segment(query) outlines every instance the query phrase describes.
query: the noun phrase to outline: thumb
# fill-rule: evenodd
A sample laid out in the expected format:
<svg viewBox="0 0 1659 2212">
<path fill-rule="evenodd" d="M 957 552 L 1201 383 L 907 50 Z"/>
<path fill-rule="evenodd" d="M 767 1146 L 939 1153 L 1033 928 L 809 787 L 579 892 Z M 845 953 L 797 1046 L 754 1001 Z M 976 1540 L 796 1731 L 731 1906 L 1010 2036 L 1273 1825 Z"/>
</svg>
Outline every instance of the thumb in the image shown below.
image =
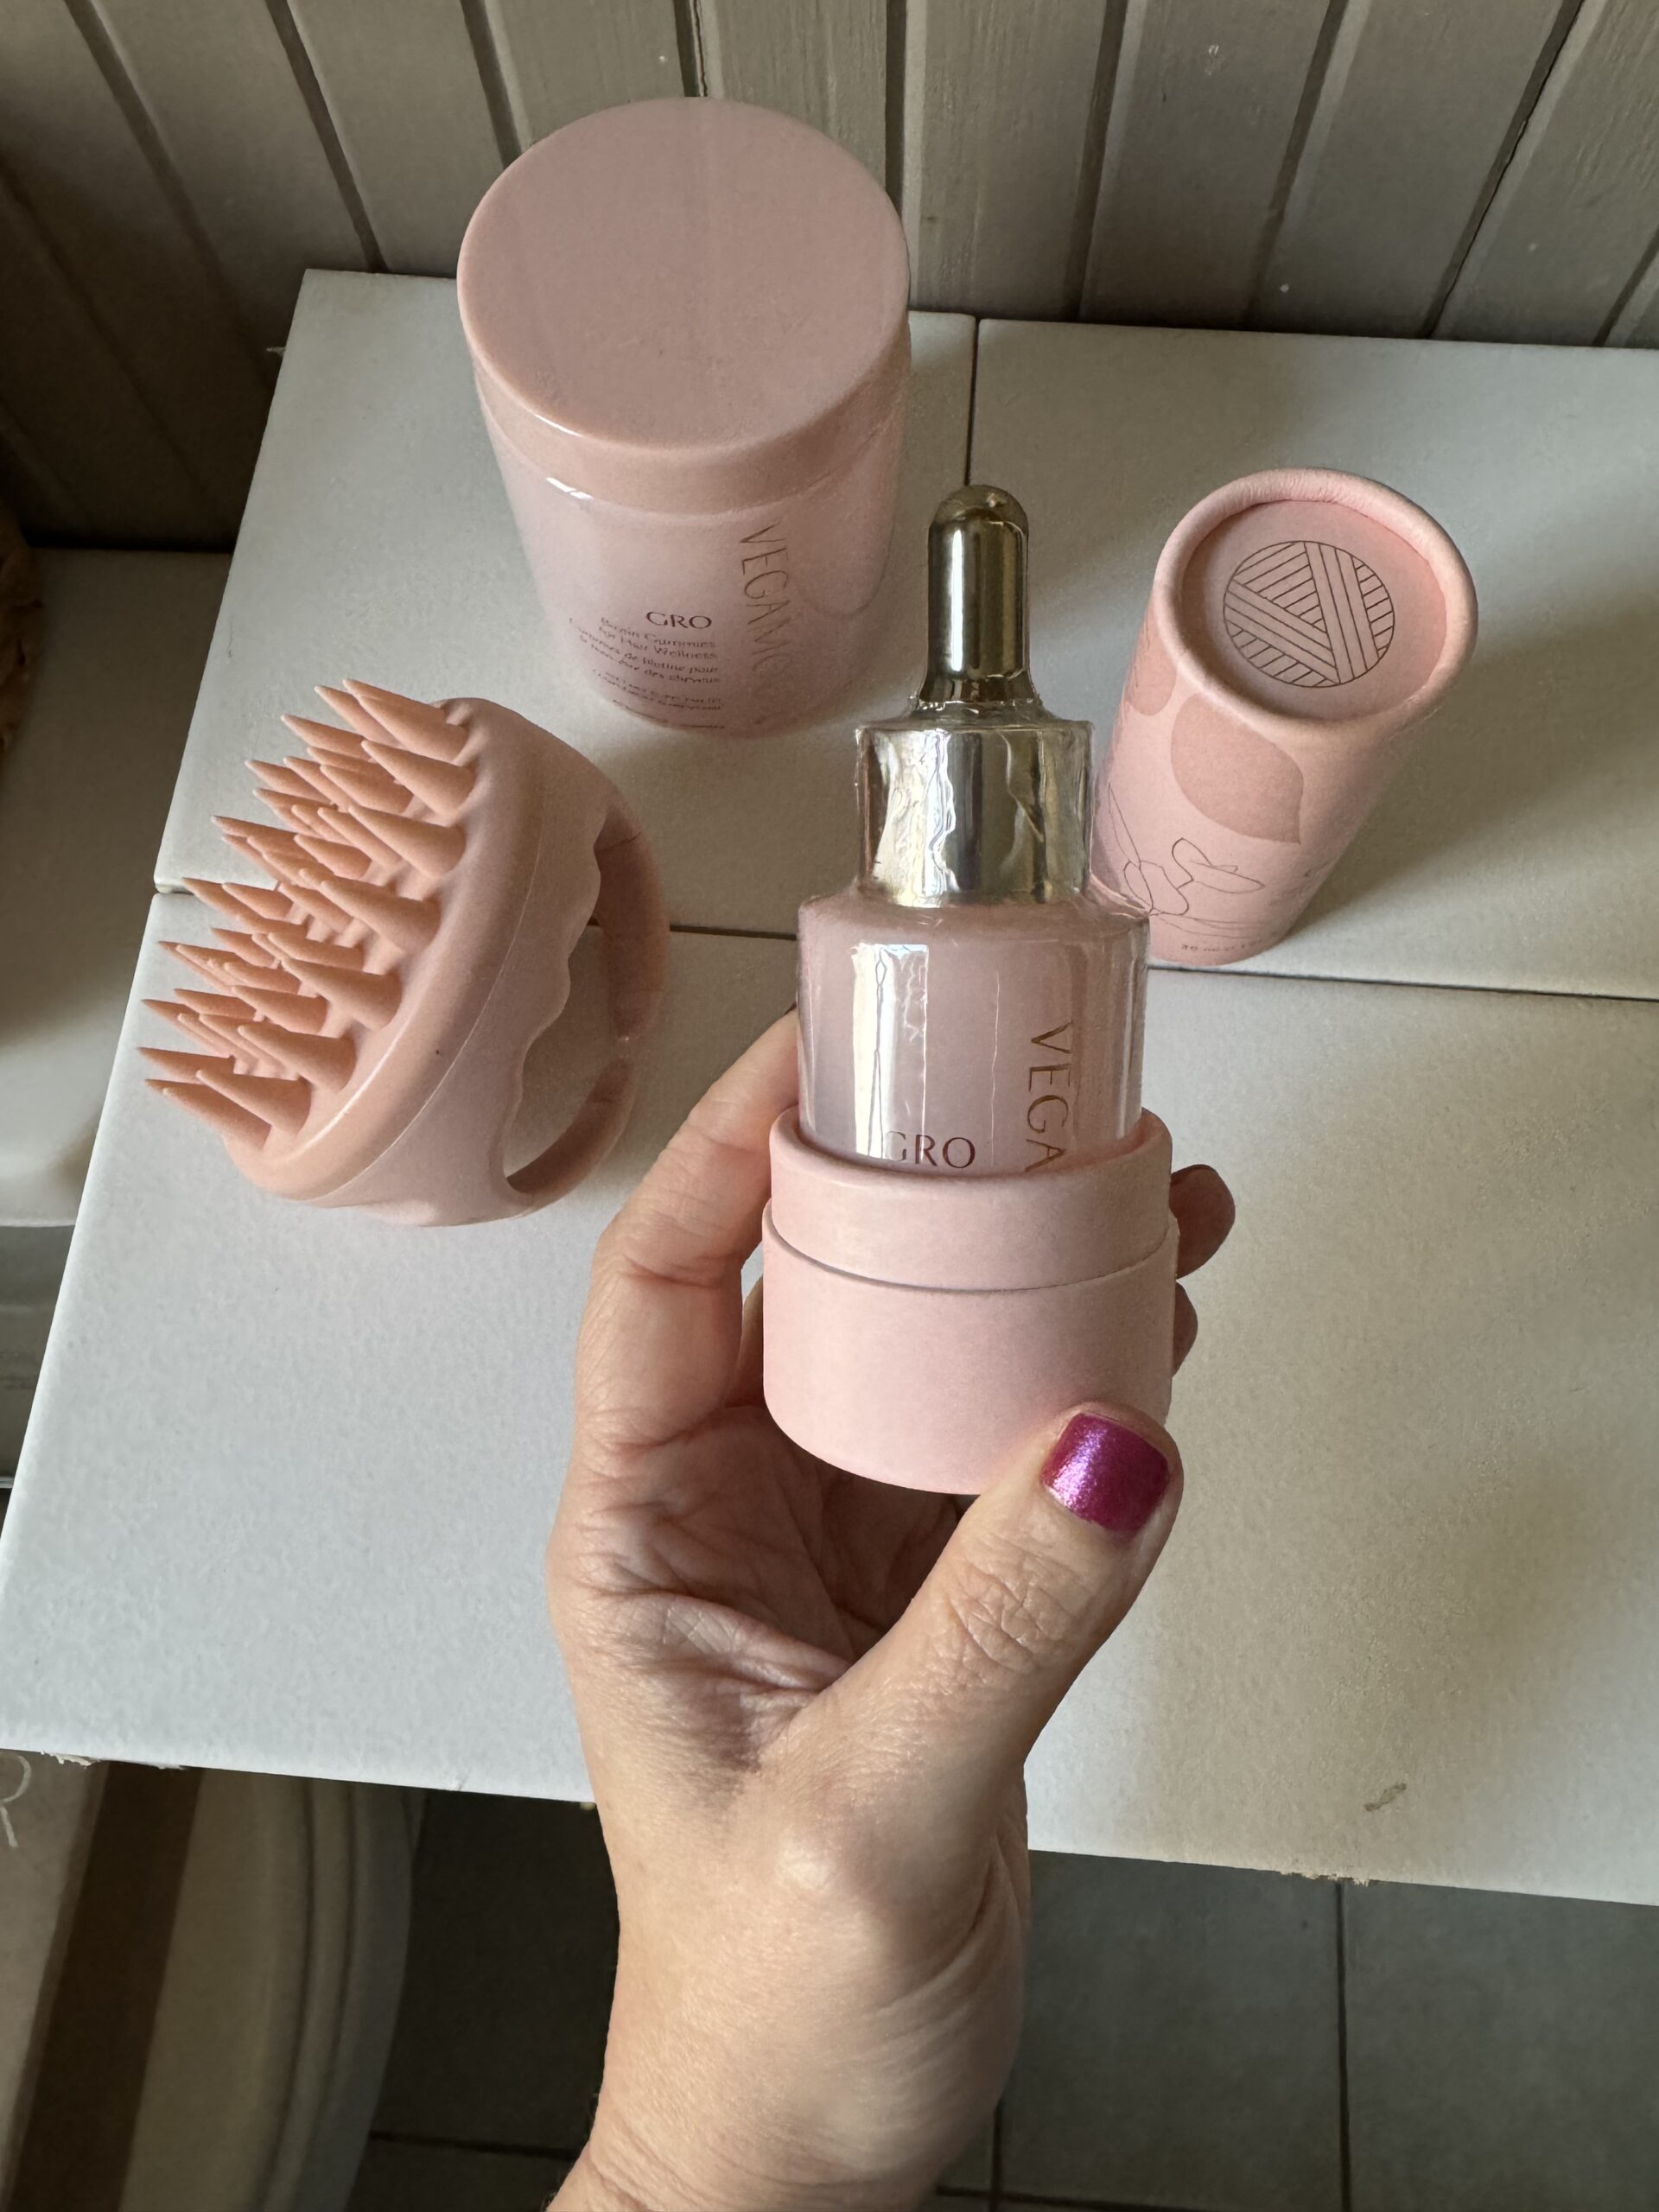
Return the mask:
<svg viewBox="0 0 1659 2212">
<path fill-rule="evenodd" d="M 1128 1613 L 1162 1549 L 1176 1516 L 1183 1482 L 1179 1452 L 1166 1433 L 1144 1415 L 1112 1405 L 1079 1407 L 993 1484 L 970 1507 L 899 1621 L 829 1694 L 849 1700 L 839 1719 L 857 1730 L 867 1764 L 894 1767 L 923 1787 L 896 1794 L 936 1836 L 981 1834 L 999 1817 L 1031 1748 L 1071 1683 Z"/>
</svg>

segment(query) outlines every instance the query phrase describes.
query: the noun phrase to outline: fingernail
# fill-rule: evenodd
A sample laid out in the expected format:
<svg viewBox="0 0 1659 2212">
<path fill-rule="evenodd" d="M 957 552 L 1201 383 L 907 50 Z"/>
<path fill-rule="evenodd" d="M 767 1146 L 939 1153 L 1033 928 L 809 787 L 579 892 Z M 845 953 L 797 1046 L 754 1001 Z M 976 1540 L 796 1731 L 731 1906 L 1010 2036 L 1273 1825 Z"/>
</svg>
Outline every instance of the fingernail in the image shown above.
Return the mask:
<svg viewBox="0 0 1659 2212">
<path fill-rule="evenodd" d="M 1040 1478 L 1051 1494 L 1071 1512 L 1114 1535 L 1127 1538 L 1138 1533 L 1149 1520 L 1167 1488 L 1171 1468 L 1161 1452 L 1135 1430 L 1105 1418 L 1084 1414 L 1071 1419 L 1044 1461 Z"/>
</svg>

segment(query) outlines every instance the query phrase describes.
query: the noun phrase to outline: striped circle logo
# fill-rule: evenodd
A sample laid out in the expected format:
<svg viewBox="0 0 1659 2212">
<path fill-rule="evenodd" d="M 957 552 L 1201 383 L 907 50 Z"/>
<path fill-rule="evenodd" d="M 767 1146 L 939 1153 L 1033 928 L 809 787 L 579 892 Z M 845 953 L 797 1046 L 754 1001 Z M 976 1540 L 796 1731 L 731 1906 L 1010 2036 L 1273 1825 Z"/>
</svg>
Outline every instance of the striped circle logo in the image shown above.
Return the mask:
<svg viewBox="0 0 1659 2212">
<path fill-rule="evenodd" d="M 1395 632 L 1395 610 L 1388 590 L 1374 569 L 1343 548 L 1314 540 L 1274 543 L 1249 555 L 1236 569 L 1224 592 L 1223 613 L 1229 637 L 1240 653 L 1257 671 L 1290 686 L 1310 689 L 1346 684 L 1376 667 L 1388 651 Z"/>
</svg>

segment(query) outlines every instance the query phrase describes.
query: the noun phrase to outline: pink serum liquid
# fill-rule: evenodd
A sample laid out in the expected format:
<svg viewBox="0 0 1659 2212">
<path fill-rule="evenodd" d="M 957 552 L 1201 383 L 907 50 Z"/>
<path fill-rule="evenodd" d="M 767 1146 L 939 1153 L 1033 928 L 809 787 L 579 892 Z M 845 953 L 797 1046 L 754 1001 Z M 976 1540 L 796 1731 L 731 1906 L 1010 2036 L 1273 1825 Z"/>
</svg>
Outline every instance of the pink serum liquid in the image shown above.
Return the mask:
<svg viewBox="0 0 1659 2212">
<path fill-rule="evenodd" d="M 1040 904 L 963 903 L 916 908 L 858 887 L 806 905 L 800 913 L 801 1129 L 827 1151 L 925 1171 L 984 1174 L 1019 1173 L 1102 1157 L 1128 1140 L 1139 1120 L 1145 924 L 1085 894 Z"/>
</svg>

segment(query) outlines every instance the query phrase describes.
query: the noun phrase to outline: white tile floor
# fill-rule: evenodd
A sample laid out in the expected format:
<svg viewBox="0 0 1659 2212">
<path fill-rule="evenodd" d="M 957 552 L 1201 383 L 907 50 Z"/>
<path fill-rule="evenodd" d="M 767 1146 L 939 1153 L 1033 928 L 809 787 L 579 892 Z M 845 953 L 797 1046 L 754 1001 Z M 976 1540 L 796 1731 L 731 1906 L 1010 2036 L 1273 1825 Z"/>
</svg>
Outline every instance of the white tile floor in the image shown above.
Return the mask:
<svg viewBox="0 0 1659 2212">
<path fill-rule="evenodd" d="M 994 2133 L 946 2177 L 934 2212 L 999 2212 L 1039 2205 L 1143 2212 L 1654 2212 L 1659 2195 L 1659 1910 L 1382 1885 L 1357 1888 L 1238 1871 L 1044 1855 L 1036 1866 L 1036 1914 L 1025 2044 Z M 429 1797 L 417 1866 L 408 1981 L 385 2090 L 351 2212 L 537 2212 L 583 2139 L 599 2077 L 614 1943 L 614 1904 L 595 1817 L 576 1807 L 479 1796 Z"/>
</svg>

